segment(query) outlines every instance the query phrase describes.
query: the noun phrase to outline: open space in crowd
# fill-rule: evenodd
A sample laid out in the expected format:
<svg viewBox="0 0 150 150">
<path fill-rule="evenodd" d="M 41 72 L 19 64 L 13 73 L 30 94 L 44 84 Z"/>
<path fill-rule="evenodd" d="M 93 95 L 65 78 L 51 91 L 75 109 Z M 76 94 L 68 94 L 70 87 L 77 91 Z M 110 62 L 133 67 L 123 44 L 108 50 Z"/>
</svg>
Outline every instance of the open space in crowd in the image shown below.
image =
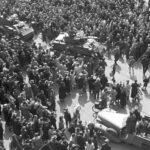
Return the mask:
<svg viewBox="0 0 150 150">
<path fill-rule="evenodd" d="M 11 141 L 8 146 L 10 150 L 111 150 L 110 139 L 100 130 L 95 127 L 95 123 L 91 121 L 86 123 L 81 120 L 80 105 L 75 106 L 73 114 L 69 112 L 68 108 L 65 108 L 62 116 L 57 117 L 56 100 L 56 94 L 58 93 L 60 108 L 65 102 L 66 97 L 70 96 L 73 92 L 78 93 L 80 97 L 88 93 L 95 103 L 95 108 L 98 103 L 98 112 L 106 108 L 120 109 L 124 110 L 129 109 L 129 115 L 126 121 L 126 133 L 129 135 L 138 135 L 149 139 L 150 132 L 150 119 L 145 117 L 141 114 L 139 109 L 140 103 L 143 94 L 148 93 L 147 87 L 150 79 L 149 67 L 150 63 L 150 20 L 149 16 L 150 12 L 150 3 L 143 0 L 47 0 L 0 0 L 0 150 L 7 150 L 4 145 L 4 130 L 7 130 L 11 136 Z M 143 69 L 143 84 L 136 80 L 132 83 L 128 80 L 120 83 L 115 76 L 117 71 L 120 67 L 118 63 L 120 59 L 123 60 L 128 64 L 130 77 L 137 76 L 134 71 L 136 65 L 140 63 Z M 33 29 L 30 34 L 22 34 L 13 27 L 23 21 L 29 28 Z M 98 48 L 92 43 L 90 49 L 81 47 L 85 43 L 91 38 L 95 43 L 100 43 Z M 107 59 L 111 59 L 113 56 L 114 60 L 108 77 L 106 74 Z M 62 41 L 56 42 L 55 40 L 58 35 L 68 33 L 67 38 L 65 37 L 61 46 Z M 43 44 L 34 41 L 40 35 Z M 83 37 L 77 37 L 78 32 L 83 33 Z"/>
</svg>

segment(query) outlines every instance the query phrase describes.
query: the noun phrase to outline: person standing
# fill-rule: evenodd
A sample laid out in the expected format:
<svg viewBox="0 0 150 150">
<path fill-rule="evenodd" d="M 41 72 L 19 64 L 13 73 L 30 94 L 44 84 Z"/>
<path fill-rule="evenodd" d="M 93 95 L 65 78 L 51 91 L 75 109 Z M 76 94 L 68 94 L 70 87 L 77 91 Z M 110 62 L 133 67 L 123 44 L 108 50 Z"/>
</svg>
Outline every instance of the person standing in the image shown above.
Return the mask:
<svg viewBox="0 0 150 150">
<path fill-rule="evenodd" d="M 147 56 L 145 54 L 141 59 L 141 63 L 143 67 L 143 75 L 144 77 L 146 72 L 147 72 L 149 65 L 149 60 Z"/>
<path fill-rule="evenodd" d="M 84 140 L 82 131 L 80 131 L 77 135 L 77 143 L 80 147 L 80 150 L 85 150 L 85 141 Z"/>
<path fill-rule="evenodd" d="M 83 94 L 83 90 L 84 80 L 84 76 L 81 72 L 78 79 L 77 77 L 77 83 L 79 91 L 79 95 L 82 96 Z"/>
<path fill-rule="evenodd" d="M 92 74 L 88 79 L 89 91 L 90 94 L 93 94 L 94 90 L 94 84 L 95 80 Z"/>
<path fill-rule="evenodd" d="M 116 62 L 112 67 L 112 71 L 111 74 L 113 83 L 114 81 L 115 83 L 115 79 L 116 67 Z"/>
<path fill-rule="evenodd" d="M 59 125 L 58 129 L 60 130 L 64 130 L 65 129 L 64 124 L 63 116 L 60 116 L 59 119 Z"/>
<path fill-rule="evenodd" d="M 131 95 L 132 101 L 136 98 L 138 91 L 139 83 L 138 85 L 137 80 L 135 80 L 135 81 L 131 86 Z"/>
<path fill-rule="evenodd" d="M 112 87 L 112 89 L 110 93 L 111 103 L 112 104 L 116 104 L 116 98 L 117 92 L 115 88 L 116 87 Z"/>
<path fill-rule="evenodd" d="M 81 66 L 78 62 L 76 65 L 74 69 L 75 74 L 78 79 L 79 76 L 82 72 L 83 63 L 82 61 Z"/>
<path fill-rule="evenodd" d="M 71 121 L 71 116 L 70 111 L 69 113 L 67 108 L 65 109 L 64 110 L 64 117 L 67 129 L 70 125 Z"/>
<path fill-rule="evenodd" d="M 78 108 L 75 108 L 75 113 L 74 111 L 72 120 L 75 125 L 77 125 L 77 124 L 80 119 L 80 112 Z"/>
<path fill-rule="evenodd" d="M 56 130 L 57 129 L 56 120 L 56 115 L 53 111 L 50 116 L 50 120 L 51 124 L 55 129 Z"/>
<path fill-rule="evenodd" d="M 106 86 L 108 82 L 108 80 L 106 76 L 105 75 L 104 73 L 101 77 L 101 90 L 103 90 Z"/>
<path fill-rule="evenodd" d="M 3 141 L 3 129 L 1 119 L 0 117 L 0 141 Z"/>
<path fill-rule="evenodd" d="M 94 99 L 99 99 L 99 95 L 101 87 L 100 77 L 99 79 L 98 77 L 94 83 Z"/>
<path fill-rule="evenodd" d="M 126 105 L 126 92 L 124 87 L 121 87 L 121 95 L 120 100 L 121 108 L 124 109 Z"/>
<path fill-rule="evenodd" d="M 71 88 L 71 84 L 70 77 L 67 75 L 64 79 L 65 87 L 67 96 L 68 95 L 70 95 Z"/>
<path fill-rule="evenodd" d="M 115 63 L 116 65 L 118 60 L 119 60 L 120 56 L 120 50 L 119 46 L 116 46 L 115 51 L 114 49 L 114 53 L 115 61 L 114 59 Z"/>
<path fill-rule="evenodd" d="M 64 100 L 66 96 L 66 89 L 64 81 L 61 81 L 59 85 L 59 96 L 60 102 L 64 102 Z"/>
<path fill-rule="evenodd" d="M 126 83 L 125 87 L 126 95 L 126 101 L 129 106 L 130 103 L 130 97 L 129 99 L 130 95 L 131 85 L 129 84 L 129 80 L 127 80 Z"/>
<path fill-rule="evenodd" d="M 133 75 L 134 75 L 134 65 L 136 61 L 135 60 L 133 56 L 130 56 L 128 61 L 129 69 L 129 73 L 131 76 L 131 70 Z"/>
<path fill-rule="evenodd" d="M 147 90 L 147 86 L 149 82 L 150 78 L 150 77 L 145 77 L 145 79 L 143 81 L 143 86 L 142 90 L 145 91 Z"/>
<path fill-rule="evenodd" d="M 127 119 L 126 121 L 126 125 L 127 131 L 129 134 L 133 134 L 135 132 L 136 122 L 137 121 L 136 118 L 135 114 L 132 112 L 130 112 L 130 114 Z"/>
</svg>

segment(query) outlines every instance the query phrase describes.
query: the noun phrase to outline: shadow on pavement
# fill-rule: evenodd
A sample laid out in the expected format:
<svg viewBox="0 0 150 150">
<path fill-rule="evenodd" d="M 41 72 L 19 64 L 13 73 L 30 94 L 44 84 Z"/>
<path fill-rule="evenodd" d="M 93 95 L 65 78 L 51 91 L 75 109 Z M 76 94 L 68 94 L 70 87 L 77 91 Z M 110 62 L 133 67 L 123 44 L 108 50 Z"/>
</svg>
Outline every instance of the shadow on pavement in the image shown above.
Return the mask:
<svg viewBox="0 0 150 150">
<path fill-rule="evenodd" d="M 65 108 L 67 108 L 67 104 L 68 103 L 64 102 L 57 101 L 58 104 L 60 109 L 60 112 L 63 113 Z"/>
<path fill-rule="evenodd" d="M 144 94 L 146 98 L 150 99 L 150 93 L 147 91 L 145 91 Z"/>
<path fill-rule="evenodd" d="M 123 57 L 122 57 L 118 60 L 122 63 L 125 63 L 125 61 Z"/>
<path fill-rule="evenodd" d="M 137 78 L 135 75 L 131 75 L 130 78 L 130 79 L 134 81 L 138 79 Z"/>
<path fill-rule="evenodd" d="M 62 112 L 64 112 L 64 108 L 70 107 L 72 105 L 73 101 L 76 97 L 77 93 L 77 91 L 72 91 L 70 95 L 66 96 L 65 100 L 63 101 L 65 102 L 61 102 L 58 100 L 57 102 L 60 108 L 60 112 L 64 113 Z"/>
<path fill-rule="evenodd" d="M 93 94 L 89 94 L 89 101 L 93 103 L 93 105 L 96 101 L 93 96 Z"/>
<path fill-rule="evenodd" d="M 73 90 L 71 93 L 71 98 L 72 100 L 76 98 L 77 92 L 77 90 Z"/>
<path fill-rule="evenodd" d="M 118 74 L 121 70 L 121 68 L 118 64 L 116 67 L 116 72 L 118 72 Z"/>
<path fill-rule="evenodd" d="M 137 69 L 142 69 L 142 64 L 140 63 L 135 63 L 134 68 Z"/>
<path fill-rule="evenodd" d="M 88 102 L 87 99 L 87 93 L 84 93 L 81 97 L 80 95 L 78 101 L 81 106 L 83 106 Z"/>
<path fill-rule="evenodd" d="M 3 135 L 5 140 L 9 140 L 11 136 L 11 133 L 9 131 L 7 126 L 5 124 L 5 130 Z"/>
</svg>

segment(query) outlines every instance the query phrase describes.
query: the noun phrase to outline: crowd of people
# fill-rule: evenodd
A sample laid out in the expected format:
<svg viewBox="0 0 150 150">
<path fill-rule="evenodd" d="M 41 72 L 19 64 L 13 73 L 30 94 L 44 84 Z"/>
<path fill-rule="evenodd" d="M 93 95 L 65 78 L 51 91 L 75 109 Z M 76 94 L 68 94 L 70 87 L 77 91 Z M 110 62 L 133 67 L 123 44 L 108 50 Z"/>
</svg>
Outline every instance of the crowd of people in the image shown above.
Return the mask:
<svg viewBox="0 0 150 150">
<path fill-rule="evenodd" d="M 148 29 L 149 31 L 149 1 L 147 6 L 144 0 L 136 0 L 132 1 L 116 0 L 118 1 L 111 0 L 106 2 L 102 0 L 97 0 L 91 1 L 87 0 L 83 1 L 72 0 L 66 1 L 59 0 L 55 1 L 51 0 L 46 0 L 33 1 L 35 0 L 23 1 L 21 0 L 16 2 L 13 0 L 9 3 L 5 0 L 3 0 L 1 6 L 1 15 L 6 18 L 13 14 L 17 14 L 19 19 L 25 21 L 29 24 L 33 25 L 35 31 L 39 31 L 43 33 L 43 38 L 45 41 L 48 37 L 51 39 L 57 35 L 61 32 L 67 32 L 80 30 L 84 31 L 86 36 L 96 36 L 103 42 L 107 44 L 107 50 L 110 55 L 111 51 L 115 56 L 115 63 L 122 55 L 126 55 L 126 58 L 129 59 L 129 56 L 133 56 L 134 60 L 142 62 L 143 68 L 143 73 L 145 74 L 147 70 L 149 65 L 150 55 L 148 44 L 150 43 Z M 134 63 L 129 64 L 132 66 Z M 11 8 L 13 4 L 13 10 Z"/>
<path fill-rule="evenodd" d="M 70 95 L 74 89 L 77 89 L 81 97 L 88 90 L 90 94 L 96 100 L 102 99 L 106 108 L 108 99 L 110 99 L 111 104 L 118 105 L 123 109 L 135 101 L 139 102 L 140 86 L 136 81 L 131 85 L 128 80 L 127 83 L 117 83 L 115 80 L 115 73 L 118 60 L 125 55 L 129 63 L 129 72 L 134 71 L 134 64 L 139 61 L 142 63 L 144 76 L 148 69 L 150 58 L 150 36 L 148 32 L 149 28 L 149 6 L 145 5 L 143 0 L 114 0 L 110 1 L 96 0 L 92 1 L 88 0 L 37 0 L 21 0 L 17 1 L 13 0 L 10 1 L 2 0 L 0 7 L 0 15 L 5 19 L 14 14 L 18 14 L 18 19 L 27 23 L 33 26 L 35 33 L 42 32 L 43 37 L 43 41 L 51 40 L 61 32 L 68 32 L 72 31 L 83 30 L 86 36 L 95 36 L 107 46 L 106 52 L 109 57 L 112 53 L 115 58 L 113 68 L 111 73 L 112 79 L 114 83 L 110 85 L 108 79 L 105 74 L 105 69 L 107 64 L 103 55 L 99 53 L 95 53 L 91 57 L 80 55 L 74 56 L 68 52 L 60 53 L 52 49 L 53 55 L 50 54 L 50 50 L 44 49 L 41 44 L 29 43 L 22 40 L 14 34 L 10 36 L 9 33 L 0 33 L 0 114 L 6 123 L 6 127 L 12 134 L 12 141 L 10 145 L 10 149 L 15 149 L 19 150 L 24 149 L 39 150 L 53 149 L 60 150 L 98 150 L 100 144 L 102 150 L 112 149 L 109 145 L 108 139 L 103 136 L 99 131 L 96 131 L 92 123 L 84 125 L 80 117 L 80 110 L 76 109 L 73 115 L 65 108 L 64 113 L 57 122 L 56 98 L 55 97 L 57 88 L 60 102 L 65 102 L 66 96 Z M 3 133 L 2 120 L 0 120 L 0 140 L 3 140 Z M 150 78 L 145 77 L 143 81 L 144 83 L 143 89 L 145 91 Z M 66 129 L 70 134 L 69 141 L 66 135 Z M 137 133 L 139 133 L 141 128 L 137 128 Z M 103 140 L 104 144 L 98 142 Z M 140 127 L 142 121 L 139 121 Z M 107 88 L 109 86 L 109 92 Z"/>
<path fill-rule="evenodd" d="M 139 110 L 137 109 L 139 108 L 135 108 L 135 109 L 131 111 L 129 117 L 127 118 L 126 125 L 127 129 L 127 133 L 132 134 L 134 134 L 139 135 L 143 137 L 147 137 L 150 133 L 150 118 L 147 116 L 142 116 Z"/>
</svg>

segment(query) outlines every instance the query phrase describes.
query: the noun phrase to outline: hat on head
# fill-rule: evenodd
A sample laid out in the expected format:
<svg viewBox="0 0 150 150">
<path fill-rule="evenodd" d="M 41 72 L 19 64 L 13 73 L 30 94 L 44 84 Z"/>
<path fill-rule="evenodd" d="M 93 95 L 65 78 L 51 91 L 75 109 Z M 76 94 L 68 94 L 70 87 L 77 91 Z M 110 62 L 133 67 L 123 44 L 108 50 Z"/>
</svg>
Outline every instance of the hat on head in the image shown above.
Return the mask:
<svg viewBox="0 0 150 150">
<path fill-rule="evenodd" d="M 81 135 L 84 133 L 81 131 L 78 133 Z"/>
<path fill-rule="evenodd" d="M 109 139 L 106 138 L 105 141 L 105 143 L 109 143 Z"/>
</svg>

